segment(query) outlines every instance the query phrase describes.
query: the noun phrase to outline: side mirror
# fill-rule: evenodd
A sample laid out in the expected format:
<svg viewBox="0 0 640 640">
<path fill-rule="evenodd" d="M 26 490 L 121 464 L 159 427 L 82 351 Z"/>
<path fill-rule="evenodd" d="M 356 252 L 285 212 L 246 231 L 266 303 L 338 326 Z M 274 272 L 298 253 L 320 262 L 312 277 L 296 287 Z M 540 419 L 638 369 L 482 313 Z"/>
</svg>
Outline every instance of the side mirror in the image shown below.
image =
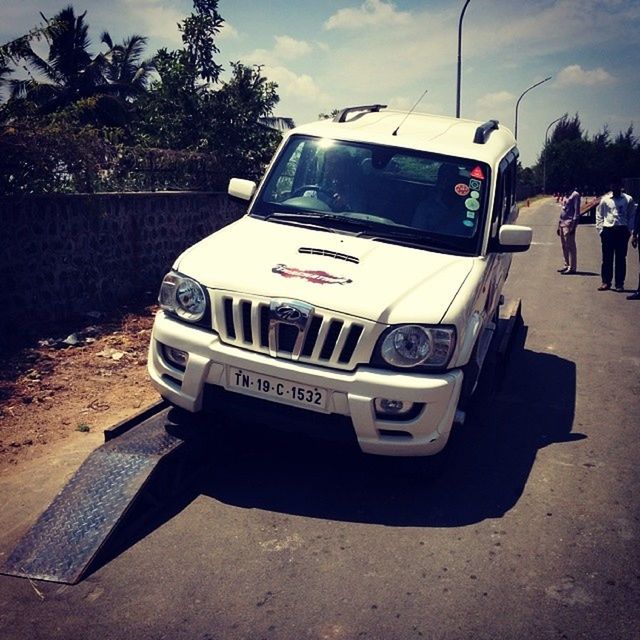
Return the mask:
<svg viewBox="0 0 640 640">
<path fill-rule="evenodd" d="M 505 224 L 500 227 L 498 237 L 498 241 L 493 249 L 498 252 L 522 252 L 528 250 L 531 244 L 532 238 L 532 228 L 519 225 Z"/>
<path fill-rule="evenodd" d="M 228 193 L 230 197 L 239 200 L 250 201 L 254 194 L 257 186 L 255 182 L 249 180 L 237 178 L 231 178 L 228 187 Z"/>
</svg>

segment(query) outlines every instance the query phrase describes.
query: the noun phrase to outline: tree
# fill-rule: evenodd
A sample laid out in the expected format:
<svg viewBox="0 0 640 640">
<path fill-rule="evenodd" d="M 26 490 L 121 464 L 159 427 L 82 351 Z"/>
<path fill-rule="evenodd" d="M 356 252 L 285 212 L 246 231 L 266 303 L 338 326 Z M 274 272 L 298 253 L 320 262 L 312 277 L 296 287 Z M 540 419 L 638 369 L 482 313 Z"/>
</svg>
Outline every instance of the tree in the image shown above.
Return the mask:
<svg viewBox="0 0 640 640">
<path fill-rule="evenodd" d="M 551 139 L 551 143 L 554 144 L 567 140 L 579 140 L 583 138 L 583 130 L 577 112 L 573 118 L 570 118 L 566 113 L 556 125 L 552 133 Z"/>
<path fill-rule="evenodd" d="M 104 76 L 109 84 L 111 93 L 125 100 L 129 100 L 136 95 L 147 90 L 151 81 L 152 76 L 156 69 L 152 59 L 143 60 L 143 56 L 148 38 L 136 34 L 127 38 L 119 45 L 114 45 L 109 32 L 103 32 L 100 40 L 110 48 L 105 55 L 106 63 L 104 71 Z"/>
<path fill-rule="evenodd" d="M 258 118 L 270 115 L 278 101 L 275 83 L 269 81 L 262 75 L 260 66 L 246 66 L 239 62 L 231 63 L 231 77 L 225 82 L 220 81 L 221 66 L 211 57 L 219 51 L 214 40 L 224 22 L 217 10 L 217 0 L 194 0 L 195 11 L 179 27 L 184 47 L 176 51 L 160 50 L 154 60 L 160 80 L 152 84 L 148 94 L 137 101 L 136 141 L 143 146 L 188 150 L 213 154 L 217 158 L 221 173 L 213 179 L 217 187 L 223 187 L 231 174 L 258 177 L 280 138 L 280 134 L 260 124 Z"/>
<path fill-rule="evenodd" d="M 640 176 L 640 142 L 634 133 L 633 126 L 620 133 L 613 140 L 607 125 L 590 139 L 583 129 L 577 113 L 573 118 L 564 116 L 553 131 L 550 139 L 543 149 L 537 164 L 533 169 L 537 172 L 542 167 L 546 174 L 546 192 L 561 192 L 569 190 L 576 186 L 586 193 L 602 193 L 607 189 L 612 177 L 620 178 Z"/>
<path fill-rule="evenodd" d="M 33 36 L 27 36 L 14 42 L 8 53 L 13 61 L 24 60 L 31 74 L 28 79 L 10 81 L 14 113 L 28 112 L 31 104 L 43 115 L 63 110 L 78 101 L 97 96 L 111 97 L 97 102 L 101 107 L 96 116 L 104 116 L 107 127 L 126 122 L 126 101 L 146 89 L 153 67 L 150 62 L 141 60 L 147 38 L 137 35 L 131 36 L 120 45 L 114 45 L 108 33 L 103 33 L 102 40 L 110 49 L 93 56 L 89 50 L 89 26 L 85 20 L 86 12 L 76 17 L 73 6 L 68 6 L 47 22 L 47 27 L 36 33 L 47 41 L 49 49 L 46 59 L 37 54 L 32 47 Z"/>
</svg>

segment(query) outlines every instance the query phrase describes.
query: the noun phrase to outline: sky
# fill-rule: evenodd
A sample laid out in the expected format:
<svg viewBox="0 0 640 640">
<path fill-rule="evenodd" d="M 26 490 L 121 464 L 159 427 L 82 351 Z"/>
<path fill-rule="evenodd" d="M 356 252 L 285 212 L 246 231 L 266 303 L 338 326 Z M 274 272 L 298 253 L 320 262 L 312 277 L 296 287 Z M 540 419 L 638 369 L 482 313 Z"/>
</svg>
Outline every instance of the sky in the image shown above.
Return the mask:
<svg viewBox="0 0 640 640">
<path fill-rule="evenodd" d="M 232 61 L 262 65 L 262 73 L 277 83 L 280 100 L 273 115 L 293 118 L 297 125 L 312 121 L 335 108 L 380 102 L 394 108 L 410 109 L 426 90 L 417 111 L 456 116 L 458 24 L 465 0 L 315 0 L 219 0 L 218 10 L 226 22 L 216 42 L 220 50 L 217 61 L 228 70 Z M 632 125 L 640 137 L 640 2 L 633 0 L 469 0 L 462 25 L 461 117 L 476 120 L 494 119 L 514 131 L 517 99 L 531 86 L 551 76 L 549 80 L 525 93 L 518 108 L 518 143 L 523 167 L 536 164 L 550 123 L 564 114 L 577 115 L 590 136 L 608 127 L 613 136 Z M 177 24 L 193 11 L 191 0 L 20 0 L 0 0 L 0 44 L 19 36 L 41 22 L 40 12 L 50 18 L 70 3 L 78 15 L 86 10 L 93 52 L 100 50 L 100 34 L 106 30 L 118 42 L 135 33 L 147 36 L 149 58 L 158 48 L 182 46 Z"/>
</svg>

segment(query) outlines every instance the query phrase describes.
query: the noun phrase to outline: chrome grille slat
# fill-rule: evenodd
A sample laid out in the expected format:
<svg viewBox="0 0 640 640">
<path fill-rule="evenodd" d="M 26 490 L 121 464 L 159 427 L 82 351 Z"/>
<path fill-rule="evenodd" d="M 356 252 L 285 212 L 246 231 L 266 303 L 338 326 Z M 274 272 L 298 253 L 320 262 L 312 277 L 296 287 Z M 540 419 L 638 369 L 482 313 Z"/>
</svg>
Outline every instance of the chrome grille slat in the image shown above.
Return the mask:
<svg viewBox="0 0 640 640">
<path fill-rule="evenodd" d="M 242 320 L 241 310 L 242 308 L 242 300 L 233 304 L 232 305 L 232 313 L 234 328 L 236 336 L 238 336 L 242 342 L 247 343 L 246 337 L 244 334 L 244 326 Z"/>
<path fill-rule="evenodd" d="M 252 346 L 255 348 L 259 348 L 261 345 L 261 328 L 260 324 L 261 318 L 261 305 L 253 303 L 251 309 L 251 324 L 253 341 L 252 342 Z"/>
<path fill-rule="evenodd" d="M 320 359 L 320 355 L 326 340 L 331 322 L 326 320 L 322 323 L 310 360 L 317 362 L 321 361 Z"/>
<path fill-rule="evenodd" d="M 344 323 L 340 331 L 338 338 L 334 347 L 331 359 L 330 359 L 332 363 L 338 363 L 346 342 L 351 330 L 351 323 Z"/>
</svg>

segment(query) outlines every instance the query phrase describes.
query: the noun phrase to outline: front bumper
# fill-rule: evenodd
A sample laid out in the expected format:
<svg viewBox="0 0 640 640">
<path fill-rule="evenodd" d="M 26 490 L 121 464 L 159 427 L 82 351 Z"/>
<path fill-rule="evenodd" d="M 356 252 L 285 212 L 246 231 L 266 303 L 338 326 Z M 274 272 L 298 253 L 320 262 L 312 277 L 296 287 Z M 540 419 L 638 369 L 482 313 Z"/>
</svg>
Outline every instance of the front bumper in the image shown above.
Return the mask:
<svg viewBox="0 0 640 640">
<path fill-rule="evenodd" d="M 367 453 L 392 456 L 423 456 L 434 455 L 443 449 L 449 438 L 461 390 L 463 375 L 459 368 L 439 374 L 422 374 L 380 370 L 362 365 L 353 371 L 339 371 L 248 351 L 222 343 L 216 334 L 175 320 L 160 311 L 155 320 L 149 352 L 148 368 L 152 382 L 162 396 L 172 403 L 191 412 L 202 410 L 205 385 L 215 385 L 234 392 L 229 383 L 230 368 L 237 368 L 303 385 L 327 389 L 327 405 L 323 412 L 350 417 L 361 450 Z M 424 405 L 419 414 L 409 420 L 384 419 L 377 416 L 374 406 L 375 398 L 390 398 Z M 162 345 L 189 352 L 189 358 L 184 370 L 177 369 L 164 358 Z M 283 404 L 295 404 L 285 399 L 280 399 Z"/>
</svg>

